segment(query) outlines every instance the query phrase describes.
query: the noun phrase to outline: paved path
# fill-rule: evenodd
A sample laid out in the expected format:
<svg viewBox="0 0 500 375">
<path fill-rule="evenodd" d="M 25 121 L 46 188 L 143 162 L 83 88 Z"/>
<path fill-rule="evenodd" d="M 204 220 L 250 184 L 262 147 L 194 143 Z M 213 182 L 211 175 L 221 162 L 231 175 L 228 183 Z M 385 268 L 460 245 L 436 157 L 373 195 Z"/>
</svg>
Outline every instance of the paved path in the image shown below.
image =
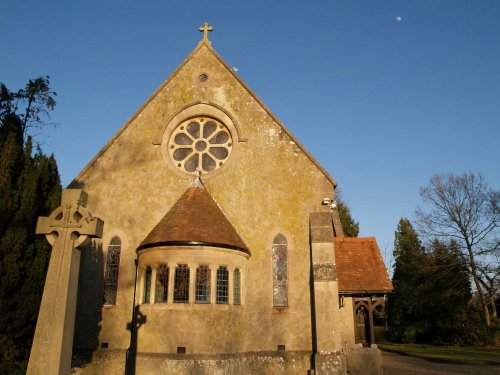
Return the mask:
<svg viewBox="0 0 500 375">
<path fill-rule="evenodd" d="M 466 365 L 458 364 L 440 363 L 412 357 L 400 355 L 400 354 L 383 351 L 382 350 L 384 375 L 500 375 L 500 366 L 488 365 Z"/>
</svg>

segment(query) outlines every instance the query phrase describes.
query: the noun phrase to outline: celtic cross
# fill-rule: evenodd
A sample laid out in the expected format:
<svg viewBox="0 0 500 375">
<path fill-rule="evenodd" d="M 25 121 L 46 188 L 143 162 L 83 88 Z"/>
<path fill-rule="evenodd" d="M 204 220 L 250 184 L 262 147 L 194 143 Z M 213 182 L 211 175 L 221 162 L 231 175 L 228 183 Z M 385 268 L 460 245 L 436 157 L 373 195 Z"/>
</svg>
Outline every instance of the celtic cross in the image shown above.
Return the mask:
<svg viewBox="0 0 500 375">
<path fill-rule="evenodd" d="M 27 371 L 27 375 L 58 374 L 70 374 L 71 361 L 80 261 L 80 252 L 77 248 L 81 246 L 91 237 L 102 237 L 103 221 L 92 216 L 86 208 L 87 194 L 79 189 L 65 189 L 62 194 L 61 206 L 53 211 L 49 217 L 39 217 L 36 229 L 36 234 L 44 234 L 51 245 L 52 249 L 41 303 Z"/>
</svg>

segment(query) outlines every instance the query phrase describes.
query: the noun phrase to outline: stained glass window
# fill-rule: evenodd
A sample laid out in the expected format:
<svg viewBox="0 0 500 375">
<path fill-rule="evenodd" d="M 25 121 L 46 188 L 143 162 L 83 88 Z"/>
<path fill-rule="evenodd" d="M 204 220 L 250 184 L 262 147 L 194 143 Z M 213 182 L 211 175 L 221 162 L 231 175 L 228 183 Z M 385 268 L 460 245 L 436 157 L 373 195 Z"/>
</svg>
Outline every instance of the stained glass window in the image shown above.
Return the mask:
<svg viewBox="0 0 500 375">
<path fill-rule="evenodd" d="M 173 132 L 168 144 L 168 148 L 170 156 L 177 168 L 191 174 L 196 174 L 199 172 L 202 174 L 208 173 L 222 166 L 228 158 L 232 149 L 232 141 L 230 132 L 225 125 L 214 119 L 203 117 L 197 117 L 188 120 L 180 124 Z"/>
<path fill-rule="evenodd" d="M 150 303 L 151 292 L 151 288 L 152 268 L 149 266 L 147 266 L 145 271 L 144 280 L 144 282 L 143 303 L 147 304 Z"/>
<path fill-rule="evenodd" d="M 109 305 L 115 305 L 117 292 L 120 258 L 121 246 L 121 242 L 120 238 L 115 236 L 111 240 L 108 249 L 106 261 L 106 266 L 104 280 L 104 304 Z"/>
<path fill-rule="evenodd" d="M 209 267 L 206 265 L 201 265 L 197 268 L 196 275 L 196 289 L 195 293 L 196 297 L 196 302 L 201 302 L 210 303 L 210 283 L 211 273 Z"/>
<path fill-rule="evenodd" d="M 228 282 L 229 274 L 227 268 L 223 266 L 220 266 L 217 271 L 217 275 L 216 302 L 220 304 L 224 304 L 228 303 Z"/>
<path fill-rule="evenodd" d="M 272 252 L 273 285 L 273 305 L 279 307 L 288 306 L 288 298 L 287 275 L 287 243 L 286 239 L 282 234 L 278 234 L 274 239 L 273 243 Z"/>
<path fill-rule="evenodd" d="M 239 269 L 235 269 L 234 271 L 233 290 L 234 291 L 233 298 L 233 304 L 236 305 L 240 305 L 241 303 L 241 274 Z"/>
<path fill-rule="evenodd" d="M 168 291 L 169 273 L 169 268 L 165 265 L 161 265 L 157 268 L 156 277 L 155 302 L 158 303 L 167 302 Z"/>
<path fill-rule="evenodd" d="M 174 302 L 185 303 L 189 302 L 189 273 L 190 271 L 188 266 L 184 264 L 183 266 L 182 264 L 177 266 L 175 271 L 174 292 Z"/>
</svg>

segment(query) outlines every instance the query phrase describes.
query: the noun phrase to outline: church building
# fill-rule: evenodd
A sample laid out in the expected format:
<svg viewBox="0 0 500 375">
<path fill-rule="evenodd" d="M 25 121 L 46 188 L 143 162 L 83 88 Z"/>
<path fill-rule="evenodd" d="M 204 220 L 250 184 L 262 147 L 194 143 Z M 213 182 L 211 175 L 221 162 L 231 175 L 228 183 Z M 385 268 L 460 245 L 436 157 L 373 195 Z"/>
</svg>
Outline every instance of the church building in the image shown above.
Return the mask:
<svg viewBox="0 0 500 375">
<path fill-rule="evenodd" d="M 73 344 L 73 371 L 82 374 L 334 374 L 356 373 L 356 360 L 376 374 L 380 367 L 380 353 L 374 344 L 383 330 L 384 298 L 393 288 L 374 238 L 344 238 L 335 200 L 336 182 L 211 46 L 207 33 L 213 29 L 206 24 L 200 30 L 205 35 L 194 50 L 75 178 L 68 188 L 83 190 L 87 196 L 86 209 L 104 222 L 102 237 L 93 239 L 80 248 L 81 253 Z"/>
</svg>

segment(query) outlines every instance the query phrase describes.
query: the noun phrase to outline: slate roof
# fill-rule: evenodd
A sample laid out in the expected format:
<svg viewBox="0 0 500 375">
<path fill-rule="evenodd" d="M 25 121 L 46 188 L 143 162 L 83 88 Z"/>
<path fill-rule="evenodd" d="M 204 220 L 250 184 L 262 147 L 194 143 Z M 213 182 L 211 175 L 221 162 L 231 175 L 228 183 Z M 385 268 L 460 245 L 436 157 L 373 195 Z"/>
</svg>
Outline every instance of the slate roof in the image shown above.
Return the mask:
<svg viewBox="0 0 500 375">
<path fill-rule="evenodd" d="M 159 246 L 177 246 L 188 245 L 222 247 L 251 253 L 235 229 L 198 178 L 186 191 L 142 242 L 137 250 Z"/>
<path fill-rule="evenodd" d="M 360 238 L 336 237 L 334 242 L 335 256 L 338 280 L 339 292 L 353 294 L 376 293 L 388 293 L 393 291 L 393 286 L 391 282 L 375 238 L 374 237 Z"/>
</svg>

